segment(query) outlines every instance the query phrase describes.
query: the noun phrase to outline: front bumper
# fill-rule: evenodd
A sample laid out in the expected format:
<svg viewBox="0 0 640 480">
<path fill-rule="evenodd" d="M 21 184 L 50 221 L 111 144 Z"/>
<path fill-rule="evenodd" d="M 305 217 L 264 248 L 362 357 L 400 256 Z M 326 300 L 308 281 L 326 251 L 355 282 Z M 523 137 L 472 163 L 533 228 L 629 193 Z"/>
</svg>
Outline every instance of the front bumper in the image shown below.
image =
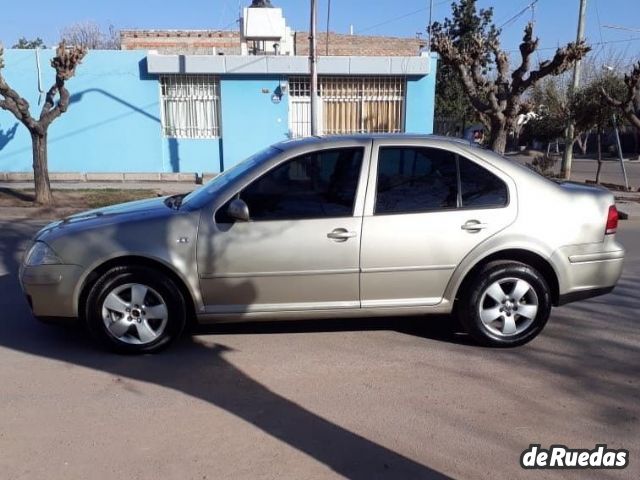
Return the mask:
<svg viewBox="0 0 640 480">
<path fill-rule="evenodd" d="M 46 319 L 58 318 L 63 319 L 74 318 L 78 316 L 76 296 L 77 288 L 83 272 L 82 267 L 75 265 L 57 265 L 22 266 L 19 274 L 21 286 L 34 315 L 39 318 Z"/>
</svg>

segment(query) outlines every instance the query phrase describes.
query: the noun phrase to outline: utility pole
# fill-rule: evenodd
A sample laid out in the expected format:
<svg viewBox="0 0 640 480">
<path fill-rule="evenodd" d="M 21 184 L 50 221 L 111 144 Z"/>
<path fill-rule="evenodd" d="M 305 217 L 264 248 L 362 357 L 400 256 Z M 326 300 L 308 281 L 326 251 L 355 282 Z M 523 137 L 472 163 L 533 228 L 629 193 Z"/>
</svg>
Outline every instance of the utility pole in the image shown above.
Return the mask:
<svg viewBox="0 0 640 480">
<path fill-rule="evenodd" d="M 318 135 L 318 87 L 317 64 L 317 41 L 316 30 L 317 4 L 316 0 L 311 0 L 310 31 L 309 59 L 310 67 L 310 97 L 311 129 L 311 135 L 314 136 Z"/>
<path fill-rule="evenodd" d="M 565 143 L 565 148 L 562 165 L 562 171 L 561 171 L 563 178 L 570 179 L 573 156 L 573 142 L 575 131 L 575 127 L 572 120 L 570 120 L 566 128 Z M 586 14 L 586 6 L 587 0 L 580 0 L 579 18 L 576 41 L 578 43 L 584 40 L 584 33 Z M 569 92 L 569 98 L 570 100 L 577 89 L 579 87 L 581 63 L 579 59 L 575 64 L 573 72 L 573 79 L 571 88 Z"/>
<path fill-rule="evenodd" d="M 427 31 L 428 35 L 427 52 L 431 52 L 432 28 L 432 22 L 433 4 L 433 0 L 430 0 L 429 9 L 429 20 L 428 27 Z"/>
<path fill-rule="evenodd" d="M 331 4 L 331 0 L 328 0 L 327 12 L 326 33 L 325 45 L 326 49 L 325 54 L 327 57 L 329 54 L 329 44 L 330 24 Z"/>
</svg>

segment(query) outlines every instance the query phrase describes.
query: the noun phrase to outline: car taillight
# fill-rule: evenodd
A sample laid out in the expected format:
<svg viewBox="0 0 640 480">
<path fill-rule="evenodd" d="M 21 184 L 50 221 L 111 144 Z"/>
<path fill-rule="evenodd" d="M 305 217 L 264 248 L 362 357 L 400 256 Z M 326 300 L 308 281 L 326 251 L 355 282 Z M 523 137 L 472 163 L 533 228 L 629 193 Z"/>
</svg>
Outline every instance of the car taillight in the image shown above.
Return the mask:
<svg viewBox="0 0 640 480">
<path fill-rule="evenodd" d="M 616 233 L 618 225 L 619 217 L 617 209 L 615 205 L 609 207 L 607 220 L 606 225 L 606 229 L 605 234 L 612 234 Z"/>
</svg>

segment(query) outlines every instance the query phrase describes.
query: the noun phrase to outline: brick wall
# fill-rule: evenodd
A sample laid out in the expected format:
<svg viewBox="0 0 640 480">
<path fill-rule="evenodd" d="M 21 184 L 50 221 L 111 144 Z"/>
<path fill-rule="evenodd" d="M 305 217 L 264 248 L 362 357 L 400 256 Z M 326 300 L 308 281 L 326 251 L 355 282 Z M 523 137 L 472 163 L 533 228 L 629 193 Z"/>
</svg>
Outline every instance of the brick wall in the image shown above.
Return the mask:
<svg viewBox="0 0 640 480">
<path fill-rule="evenodd" d="M 240 35 L 238 31 L 196 30 L 122 30 L 121 35 L 121 49 L 126 50 L 155 50 L 163 54 L 212 54 L 215 48 L 217 54 L 240 55 Z"/>
<path fill-rule="evenodd" d="M 122 50 L 156 50 L 160 53 L 167 54 L 212 54 L 215 47 L 217 54 L 237 55 L 241 54 L 240 43 L 240 35 L 238 31 L 198 30 L 122 30 L 121 35 Z M 348 56 L 416 56 L 425 41 L 414 38 L 405 38 L 340 34 L 331 32 L 329 36 L 329 55 Z M 296 55 L 308 56 L 308 32 L 295 32 L 295 48 Z M 318 55 L 325 55 L 326 33 L 318 33 Z"/>
<path fill-rule="evenodd" d="M 329 37 L 329 55 L 342 56 L 417 56 L 425 41 L 414 38 L 405 38 L 355 35 L 339 34 L 330 32 Z M 309 32 L 295 32 L 295 41 L 296 55 L 308 55 L 309 51 Z M 319 33 L 317 39 L 318 55 L 325 55 L 326 49 L 326 33 Z"/>
</svg>

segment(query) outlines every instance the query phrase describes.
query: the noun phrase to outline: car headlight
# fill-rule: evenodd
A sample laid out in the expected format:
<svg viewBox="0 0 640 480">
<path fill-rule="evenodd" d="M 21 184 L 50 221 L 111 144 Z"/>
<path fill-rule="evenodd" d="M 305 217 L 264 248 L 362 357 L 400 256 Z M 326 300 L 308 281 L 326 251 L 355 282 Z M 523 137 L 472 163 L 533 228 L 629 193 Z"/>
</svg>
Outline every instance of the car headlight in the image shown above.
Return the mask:
<svg viewBox="0 0 640 480">
<path fill-rule="evenodd" d="M 25 259 L 25 264 L 28 266 L 32 266 L 56 264 L 62 263 L 58 256 L 55 253 L 48 245 L 40 241 L 36 241 L 30 249 Z"/>
</svg>

